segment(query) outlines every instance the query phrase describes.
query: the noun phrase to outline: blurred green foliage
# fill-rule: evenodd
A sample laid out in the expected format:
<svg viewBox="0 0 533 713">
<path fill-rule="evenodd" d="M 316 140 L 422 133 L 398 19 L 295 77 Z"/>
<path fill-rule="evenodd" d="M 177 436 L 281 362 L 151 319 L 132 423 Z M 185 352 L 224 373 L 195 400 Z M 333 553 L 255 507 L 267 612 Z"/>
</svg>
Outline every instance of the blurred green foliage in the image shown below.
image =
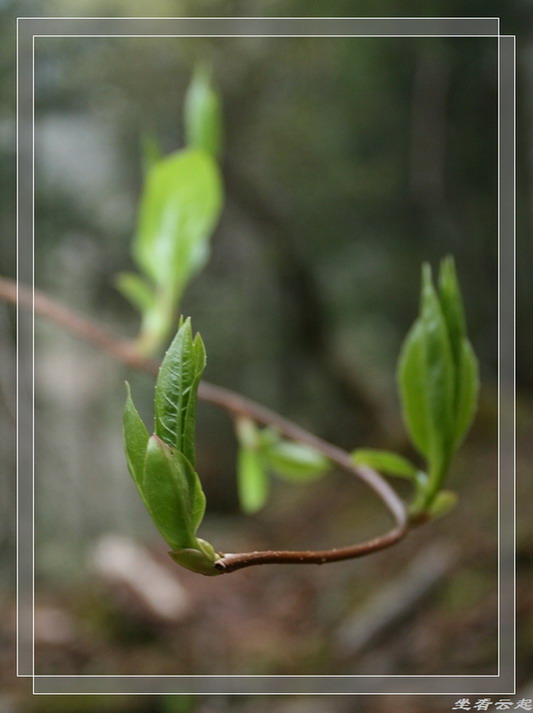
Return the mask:
<svg viewBox="0 0 533 713">
<path fill-rule="evenodd" d="M 223 196 L 222 181 L 216 159 L 220 153 L 222 134 L 219 98 L 211 84 L 209 70 L 203 65 L 197 65 L 185 97 L 183 113 L 188 147 L 163 158 L 156 138 L 149 133 L 143 137 L 145 174 L 139 208 L 137 229 L 132 248 L 133 257 L 144 276 L 126 272 L 118 275 L 117 287 L 142 314 L 141 328 L 137 341 L 137 348 L 140 353 L 149 355 L 158 354 L 167 341 L 176 320 L 182 295 L 188 283 L 207 263 L 210 252 L 209 242 L 221 212 Z"/>
<path fill-rule="evenodd" d="M 237 462 L 237 487 L 240 505 L 244 512 L 253 513 L 261 509 L 267 503 L 270 487 L 269 476 L 272 474 L 284 481 L 302 483 L 310 482 L 330 471 L 332 466 L 328 459 L 320 452 L 306 444 L 285 440 L 273 427 L 258 428 L 253 421 L 245 417 L 239 417 L 237 421 L 237 435 L 239 443 Z"/>
<path fill-rule="evenodd" d="M 426 458 L 428 479 L 427 486 L 420 487 L 414 507 L 416 511 L 431 505 L 444 480 L 454 455 L 469 428 L 476 410 L 479 390 L 478 362 L 466 334 L 466 325 L 463 306 L 453 260 L 447 257 L 440 264 L 438 292 L 435 288 L 429 264 L 425 263 L 422 269 L 422 284 L 419 316 L 404 341 L 398 365 L 398 378 L 405 422 L 414 447 Z"/>
<path fill-rule="evenodd" d="M 105 194 L 84 201 L 52 172 L 38 146 L 38 223 L 37 258 L 40 284 L 53 290 L 62 247 L 73 238 L 89 241 L 100 257 L 97 270 L 88 275 L 96 308 L 114 312 L 121 321 L 133 319 L 111 286 L 113 273 L 124 270 L 141 178 L 139 136 L 148 129 L 160 136 L 164 152 L 175 148 L 177 134 L 185 135 L 181 120 L 181 101 L 193 66 L 198 59 L 210 60 L 224 103 L 226 146 L 223 170 L 228 200 L 208 268 L 186 295 L 183 311 L 197 315 L 197 328 L 210 334 L 211 378 L 246 392 L 299 419 L 304 418 L 308 401 L 337 400 L 319 415 L 325 432 L 350 442 L 381 424 L 395 389 L 391 375 L 400 341 L 415 312 L 414 290 L 421 258 L 434 260 L 448 250 L 456 256 L 472 327 L 472 338 L 488 377 L 496 374 L 496 151 L 497 49 L 482 39 L 231 39 L 100 39 L 92 43 L 57 37 L 37 47 L 37 109 L 43 140 L 56 121 L 71 119 L 74 131 L 81 117 L 111 135 L 113 155 L 108 177 L 104 155 L 93 169 Z M 72 150 L 81 150 L 78 133 L 72 140 Z M 234 358 L 234 344 L 239 343 L 239 360 Z"/>
</svg>

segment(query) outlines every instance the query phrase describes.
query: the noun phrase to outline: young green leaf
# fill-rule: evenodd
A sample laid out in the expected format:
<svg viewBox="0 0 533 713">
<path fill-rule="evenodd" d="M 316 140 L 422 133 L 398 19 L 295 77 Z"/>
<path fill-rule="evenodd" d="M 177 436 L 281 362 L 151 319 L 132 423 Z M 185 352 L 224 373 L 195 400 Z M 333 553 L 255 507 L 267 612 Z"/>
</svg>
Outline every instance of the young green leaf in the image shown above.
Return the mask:
<svg viewBox="0 0 533 713">
<path fill-rule="evenodd" d="M 262 453 L 261 440 L 262 432 L 251 419 L 244 417 L 239 417 L 236 422 L 236 428 L 239 445 L 237 457 L 237 488 L 240 506 L 243 511 L 249 514 L 253 514 L 262 508 L 267 501 L 269 489 L 269 480 Z"/>
<path fill-rule="evenodd" d="M 424 333 L 427 382 L 430 414 L 432 460 L 444 463 L 449 455 L 451 435 L 453 429 L 454 409 L 455 372 L 449 335 L 444 318 L 440 302 L 434 288 L 429 265 L 423 265 L 423 279 L 421 313 L 421 317 Z"/>
<path fill-rule="evenodd" d="M 134 243 L 134 256 L 139 265 L 156 284 L 179 295 L 186 283 L 207 261 L 209 251 L 208 240 L 220 214 L 222 202 L 222 189 L 219 171 L 214 159 L 203 149 L 189 149 L 172 154 L 154 163 L 147 173 L 140 208 L 138 228 Z"/>
<path fill-rule="evenodd" d="M 127 397 L 123 417 L 123 427 L 124 441 L 128 467 L 130 473 L 136 485 L 139 492 L 144 499 L 142 487 L 143 481 L 145 455 L 147 448 L 149 437 L 148 432 L 138 412 L 133 403 L 129 384 L 126 381 Z"/>
<path fill-rule="evenodd" d="M 145 501 L 151 516 L 161 534 L 168 543 L 172 549 L 195 547 L 195 530 L 191 504 L 193 496 L 189 479 L 183 468 L 183 460 L 175 456 L 170 447 L 154 434 L 149 440 L 146 453 L 143 480 L 143 490 Z"/>
<path fill-rule="evenodd" d="M 206 502 L 206 498 L 202 488 L 200 480 L 198 476 L 190 462 L 182 452 L 174 451 L 172 455 L 177 464 L 183 479 L 187 486 L 188 499 L 187 504 L 190 513 L 191 527 L 191 531 L 195 534 L 201 522 L 205 513 Z"/>
<path fill-rule="evenodd" d="M 291 481 L 306 481 L 313 480 L 325 474 L 331 467 L 329 460 L 318 451 L 306 444 L 283 440 L 279 440 L 264 449 L 264 457 L 268 465 L 278 476 Z"/>
<path fill-rule="evenodd" d="M 415 480 L 418 472 L 417 467 L 405 458 L 389 451 L 369 449 L 358 449 L 351 454 L 353 462 L 358 465 L 365 465 L 378 471 L 392 475 L 406 478 L 410 480 Z"/>
<path fill-rule="evenodd" d="M 243 416 L 239 416 L 236 421 L 236 429 L 239 442 L 242 447 L 248 450 L 258 450 L 262 444 L 262 435 L 266 429 L 260 430 L 252 419 Z"/>
<path fill-rule="evenodd" d="M 196 537 L 196 531 L 204 516 L 206 501 L 199 478 L 191 462 L 194 452 L 194 405 L 198 383 L 205 364 L 205 350 L 198 334 L 193 341 L 190 320 L 180 319 L 180 327 L 162 365 L 156 387 L 156 427 L 159 432 L 150 437 L 132 401 L 129 386 L 124 415 L 125 446 L 129 469 L 145 504 L 155 524 L 172 549 L 174 559 L 190 569 L 207 574 L 215 574 L 213 563 L 217 558 L 211 545 Z"/>
<path fill-rule="evenodd" d="M 478 388 L 478 370 L 477 361 L 466 335 L 466 321 L 454 264 L 452 258 L 445 258 L 440 267 L 438 295 L 435 290 L 428 264 L 423 267 L 420 313 L 403 345 L 398 366 L 398 379 L 405 421 L 413 443 L 428 462 L 428 481 L 417 485 L 415 500 L 410 511 L 415 514 L 429 509 L 434 505 L 452 457 L 467 431 L 475 410 Z"/>
<path fill-rule="evenodd" d="M 194 466 L 195 458 L 195 451 L 194 446 L 196 434 L 196 416 L 197 392 L 201 377 L 206 365 L 206 354 L 203 342 L 199 334 L 197 334 L 192 343 L 194 366 L 194 377 L 192 381 L 190 393 L 186 407 L 183 428 L 183 437 L 182 441 L 183 451 L 185 455 Z"/>
<path fill-rule="evenodd" d="M 154 164 L 161 159 L 163 155 L 159 141 L 156 136 L 156 135 L 148 131 L 146 131 L 141 134 L 141 151 L 144 173 L 147 173 Z"/>
<path fill-rule="evenodd" d="M 249 514 L 253 514 L 262 508 L 265 504 L 268 497 L 269 487 L 269 481 L 260 452 L 241 445 L 238 452 L 237 459 L 237 483 L 239 500 L 242 510 Z"/>
<path fill-rule="evenodd" d="M 194 572 L 208 576 L 216 576 L 222 573 L 222 570 L 215 569 L 214 564 L 220 557 L 209 543 L 196 537 L 197 549 L 187 548 L 173 551 L 169 553 L 170 557 L 178 564 Z"/>
<path fill-rule="evenodd" d="M 451 455 L 451 443 L 453 431 L 455 376 L 449 336 L 440 303 L 434 289 L 429 266 L 424 264 L 422 276 L 422 287 L 420 315 L 409 333 L 401 352 L 398 371 L 398 377 L 405 419 L 411 438 L 418 449 L 439 472 Z"/>
<path fill-rule="evenodd" d="M 150 284 L 140 276 L 133 273 L 120 273 L 115 280 L 117 288 L 128 300 L 142 312 L 148 312 L 154 308 L 156 301 L 156 297 L 153 289 Z"/>
<path fill-rule="evenodd" d="M 260 447 L 267 450 L 277 443 L 281 440 L 281 436 L 278 430 L 272 427 L 267 427 L 260 430 L 256 429 L 257 436 L 256 437 L 256 447 Z"/>
<path fill-rule="evenodd" d="M 425 361 L 425 352 L 423 328 L 420 320 L 416 320 L 406 337 L 401 350 L 398 365 L 398 381 L 402 403 L 404 419 L 413 444 L 422 455 L 428 457 L 430 452 L 430 415 L 428 394 L 426 386 Z"/>
<path fill-rule="evenodd" d="M 453 259 L 449 257 L 441 262 L 439 282 L 440 296 L 442 307 L 450 338 L 455 368 L 455 388 L 454 415 L 455 425 L 452 442 L 453 448 L 457 449 L 464 437 L 470 425 L 476 406 L 479 381 L 477 360 L 466 336 L 466 323 L 463 305 Z"/>
<path fill-rule="evenodd" d="M 466 325 L 464 311 L 453 258 L 448 256 L 441 263 L 439 277 L 439 296 L 446 325 L 448 330 L 454 361 L 457 367 L 460 356 L 460 351 L 461 343 L 466 334 Z"/>
<path fill-rule="evenodd" d="M 182 452 L 194 467 L 195 458 L 194 449 L 195 411 L 196 394 L 201 375 L 205 366 L 205 350 L 198 334 L 193 342 L 190 318 L 187 319 L 180 327 L 162 362 L 155 388 L 155 432 L 164 442 Z"/>
<path fill-rule="evenodd" d="M 453 444 L 454 449 L 458 448 L 465 436 L 470 426 L 476 409 L 479 386 L 478 363 L 470 343 L 467 339 L 463 339 L 461 343 L 461 348 L 459 354 L 459 362 L 457 370 L 457 399 L 455 409 L 455 424 Z"/>
<path fill-rule="evenodd" d="M 198 65 L 195 69 L 192 80 L 186 94 L 184 112 L 184 119 L 187 143 L 191 147 L 201 148 L 207 151 L 216 158 L 220 156 L 222 139 L 222 125 L 220 101 L 218 95 L 211 86 L 211 70 L 205 65 Z"/>
</svg>

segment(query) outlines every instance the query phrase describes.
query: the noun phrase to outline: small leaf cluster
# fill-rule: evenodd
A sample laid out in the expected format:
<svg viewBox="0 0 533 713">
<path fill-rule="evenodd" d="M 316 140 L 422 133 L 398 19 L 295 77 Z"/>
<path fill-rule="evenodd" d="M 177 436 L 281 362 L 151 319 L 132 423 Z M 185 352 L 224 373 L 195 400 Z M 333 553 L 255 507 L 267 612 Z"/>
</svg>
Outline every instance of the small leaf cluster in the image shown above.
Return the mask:
<svg viewBox="0 0 533 713">
<path fill-rule="evenodd" d="M 157 352 L 171 332 L 176 308 L 187 284 L 205 265 L 209 256 L 209 242 L 220 215 L 223 199 L 223 189 L 217 158 L 220 153 L 222 131 L 219 99 L 212 87 L 209 72 L 200 66 L 195 72 L 186 97 L 184 112 L 185 127 L 188 147 L 162 158 L 157 142 L 152 138 L 145 138 L 145 173 L 136 231 L 133 242 L 133 258 L 142 274 L 122 273 L 117 278 L 117 288 L 141 312 L 142 320 L 138 343 L 139 352 L 148 355 Z"/>
<path fill-rule="evenodd" d="M 425 468 L 420 468 L 405 457 L 383 450 L 357 449 L 351 457 L 356 465 L 370 467 L 385 474 L 411 480 L 415 493 L 410 510 L 413 520 L 438 517 L 455 506 L 456 494 L 441 488 L 453 456 L 466 434 L 475 412 L 479 380 L 477 361 L 467 336 L 464 312 L 453 261 L 449 257 L 441 263 L 437 290 L 429 266 L 423 265 L 419 315 L 405 339 L 398 362 L 398 381 L 405 423 L 414 446 L 425 460 Z M 156 383 L 154 433 L 150 436 L 132 400 L 129 388 L 124 413 L 124 436 L 128 467 L 142 499 L 159 531 L 171 548 L 170 556 L 182 566 L 205 575 L 218 575 L 224 568 L 216 563 L 224 557 L 196 534 L 205 512 L 205 496 L 195 468 L 195 435 L 197 391 L 206 362 L 204 345 L 198 333 L 193 339 L 191 322 L 181 320 L 177 333 L 162 362 Z M 247 513 L 256 513 L 268 500 L 271 475 L 293 482 L 306 482 L 322 476 L 333 466 L 322 453 L 306 444 L 288 440 L 273 428 L 259 428 L 251 418 L 241 415 L 236 421 L 239 446 L 237 468 L 238 491 L 242 509 Z"/>
<path fill-rule="evenodd" d="M 237 433 L 239 444 L 237 460 L 237 479 L 239 499 L 242 510 L 249 514 L 255 513 L 264 506 L 268 498 L 270 487 L 270 473 L 283 480 L 295 482 L 307 482 L 320 477 L 331 469 L 330 461 L 317 450 L 305 444 L 284 439 L 274 428 L 259 429 L 252 420 L 242 417 L 237 420 Z"/>
<path fill-rule="evenodd" d="M 117 287 L 140 310 L 142 321 L 137 347 L 145 355 L 156 353 L 171 333 L 178 303 L 187 284 L 205 265 L 209 256 L 209 242 L 222 210 L 223 190 L 219 166 L 222 138 L 221 107 L 207 67 L 197 67 L 185 99 L 184 118 L 187 147 L 163 158 L 158 143 L 151 137 L 144 137 L 145 176 L 132 254 L 141 274 L 126 273 L 118 276 Z M 456 495 L 442 487 L 453 457 L 469 429 L 475 411 L 479 384 L 477 361 L 466 333 L 466 321 L 453 259 L 449 257 L 442 261 L 436 286 L 428 263 L 423 265 L 419 313 L 402 346 L 396 372 L 405 424 L 414 447 L 425 463 L 421 468 L 402 456 L 383 450 L 357 449 L 351 457 L 356 465 L 410 480 L 415 489 L 410 511 L 414 519 L 440 516 L 454 506 Z M 129 387 L 124 413 L 124 437 L 128 468 L 140 495 L 157 528 L 171 548 L 170 556 L 180 565 L 208 576 L 223 572 L 222 555 L 196 534 L 205 512 L 206 500 L 195 466 L 195 434 L 197 390 L 207 359 L 201 337 L 192 333 L 191 321 L 182 321 L 161 365 L 155 388 L 154 434 L 150 435 L 133 402 Z M 242 415 L 236 419 L 238 442 L 237 482 L 242 510 L 254 514 L 267 502 L 272 476 L 294 482 L 309 482 L 327 473 L 333 465 L 322 453 L 304 443 L 288 440 L 273 428 L 259 428 L 253 420 Z"/>
<path fill-rule="evenodd" d="M 124 413 L 124 441 L 129 471 L 145 505 L 159 531 L 171 548 L 171 557 L 181 565 L 196 572 L 209 575 L 219 574 L 213 566 L 218 557 L 211 545 L 195 535 L 204 515 L 206 500 L 199 478 L 195 470 L 195 432 L 197 388 L 206 363 L 205 349 L 199 333 L 193 339 L 190 319 L 186 319 L 180 327 L 162 362 L 155 388 L 155 418 L 154 433 L 150 436 L 132 400 L 129 387 Z"/>
<path fill-rule="evenodd" d="M 373 467 L 387 474 L 411 479 L 415 487 L 415 497 L 411 509 L 413 516 L 422 513 L 434 516 L 447 512 L 455 502 L 455 494 L 440 490 L 453 457 L 468 431 L 476 409 L 479 381 L 477 360 L 467 336 L 464 310 L 453 260 L 450 256 L 441 262 L 437 288 L 434 284 L 430 266 L 424 263 L 422 270 L 422 282 L 419 314 L 408 334 L 402 347 L 398 363 L 397 375 L 404 420 L 413 445 L 427 464 L 423 472 L 404 458 L 384 451 L 358 450 L 352 455 L 355 462 Z"/>
</svg>

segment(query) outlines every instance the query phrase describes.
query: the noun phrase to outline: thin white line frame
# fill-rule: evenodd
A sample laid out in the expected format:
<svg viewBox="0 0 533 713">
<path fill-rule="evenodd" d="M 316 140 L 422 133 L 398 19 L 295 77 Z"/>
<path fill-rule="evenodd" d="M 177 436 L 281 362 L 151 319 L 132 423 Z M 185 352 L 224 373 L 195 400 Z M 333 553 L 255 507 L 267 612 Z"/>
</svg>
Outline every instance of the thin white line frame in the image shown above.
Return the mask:
<svg viewBox="0 0 533 713">
<path fill-rule="evenodd" d="M 39 25 L 43 20 L 54 21 L 74 20 L 82 24 L 88 20 L 117 21 L 131 21 L 164 20 L 168 29 L 168 20 L 179 20 L 187 23 L 193 20 L 204 22 L 208 20 L 221 20 L 225 24 L 232 20 L 237 21 L 248 19 L 255 21 L 263 21 L 267 25 L 270 20 L 282 20 L 290 25 L 292 20 L 317 21 L 323 21 L 327 24 L 331 21 L 336 19 L 344 21 L 351 20 L 376 20 L 396 23 L 400 21 L 411 20 L 418 22 L 424 20 L 436 20 L 441 19 L 446 22 L 454 19 L 461 20 L 493 20 L 497 22 L 497 33 L 424 35 L 420 34 L 394 34 L 390 32 L 383 34 L 328 34 L 306 33 L 248 34 L 243 33 L 217 34 L 218 37 L 311 37 L 320 38 L 349 37 L 432 37 L 475 37 L 498 38 L 498 58 L 500 54 L 500 50 L 503 38 L 499 34 L 499 18 L 262 18 L 256 17 L 244 18 L 150 18 L 146 17 L 138 18 L 111 18 L 65 17 L 61 18 L 48 17 L 44 18 L 17 18 L 17 147 L 19 151 L 19 156 L 17 162 L 17 216 L 19 216 L 19 207 L 23 206 L 25 196 L 21 194 L 19 183 L 19 172 L 24 170 L 20 156 L 21 140 L 19 136 L 20 107 L 18 98 L 19 92 L 20 57 L 19 50 L 19 28 L 25 25 L 29 21 Z M 368 695 L 382 695 L 386 693 L 392 695 L 456 695 L 464 692 L 463 683 L 470 693 L 479 679 L 496 680 L 501 679 L 501 600 L 498 607 L 499 629 L 498 664 L 498 675 L 464 676 L 445 675 L 441 676 L 422 675 L 400 676 L 339 676 L 335 675 L 311 676 L 245 676 L 233 675 L 221 677 L 213 675 L 209 676 L 200 676 L 196 675 L 186 676 L 116 676 L 112 675 L 98 676 L 44 676 L 36 674 L 34 668 L 34 655 L 32 650 L 32 668 L 31 673 L 19 672 L 19 676 L 32 676 L 34 684 L 34 693 L 39 694 L 69 694 L 77 691 L 56 691 L 40 689 L 36 682 L 49 682 L 53 679 L 106 679 L 202 679 L 268 679 L 272 680 L 287 679 L 334 679 L 380 679 L 405 679 L 410 680 L 429 679 L 433 681 L 449 679 L 457 679 L 461 684 L 458 690 L 444 690 L 437 692 L 428 690 L 407 692 L 403 690 L 384 691 L 380 690 L 373 693 L 367 690 L 360 690 L 361 694 Z M 84 37 L 88 38 L 99 37 L 196 37 L 215 36 L 211 33 L 201 34 L 155 33 L 146 33 L 136 34 L 132 33 L 112 34 L 103 33 L 97 34 L 82 33 L 78 34 L 45 32 L 31 32 L 33 46 L 35 38 L 58 37 Z M 18 581 L 20 576 L 19 569 L 19 540 L 17 537 L 17 622 L 20 622 Z M 260 691 L 261 694 L 284 695 L 290 695 L 309 694 L 307 690 L 295 692 L 284 691 L 279 693 Z M 19 480 L 19 458 L 17 458 L 17 526 L 19 526 L 19 504 L 18 493 L 20 485 Z M 325 693 L 313 690 L 313 695 L 347 695 L 350 691 L 341 690 L 337 692 L 329 691 Z M 233 689 L 219 692 L 223 695 L 249 695 L 249 691 L 240 691 Z M 21 314 L 17 320 L 17 355 L 19 354 L 20 344 L 18 335 L 19 331 L 19 319 L 23 319 Z M 498 84 L 499 94 L 499 118 L 502 113 L 500 94 L 500 65 L 499 68 Z M 184 695 L 196 694 L 201 695 L 202 691 L 175 691 Z M 19 220 L 17 220 L 17 254 L 19 257 Z M 104 691 L 108 694 L 127 694 L 129 691 Z M 506 676 L 505 691 L 496 691 L 509 693 L 509 676 Z M 86 695 L 103 693 L 101 690 L 86 691 Z M 19 409 L 18 388 L 18 367 L 17 370 L 17 414 Z M 499 591 L 502 587 L 500 565 L 499 561 Z M 17 635 L 17 663 L 19 663 L 19 640 Z M 34 243 L 34 227 L 32 219 L 32 250 Z M 148 695 L 161 693 L 161 691 L 145 691 Z M 32 602 L 35 596 L 35 583 L 33 579 Z M 500 194 L 501 181 L 499 172 L 498 179 L 498 190 Z M 21 446 L 19 440 L 17 440 L 17 457 Z M 501 238 L 498 234 L 498 242 L 501 251 Z M 17 276 L 19 273 L 19 260 L 17 260 Z M 34 73 L 32 66 L 32 91 Z M 500 215 L 499 226 L 500 231 L 502 219 Z M 33 145 L 32 147 L 32 162 L 34 157 Z M 32 337 L 33 333 L 33 314 L 32 316 Z M 487 693 L 485 688 L 479 693 Z M 32 50 L 32 63 L 35 55 Z M 32 181 L 34 175 L 32 163 Z M 501 197 L 499 194 L 499 212 Z M 501 147 L 499 145 L 499 161 Z M 33 470 L 32 472 L 32 488 L 33 486 Z M 32 629 L 34 615 L 32 613 Z M 514 681 L 514 665 L 512 677 Z M 34 265 L 32 260 L 32 275 Z M 34 136 L 32 131 L 32 142 Z M 513 481 L 515 476 L 513 470 Z M 515 636 L 513 631 L 513 642 Z M 501 132 L 500 125 L 499 138 Z M 142 693 L 137 691 L 137 695 Z"/>
</svg>

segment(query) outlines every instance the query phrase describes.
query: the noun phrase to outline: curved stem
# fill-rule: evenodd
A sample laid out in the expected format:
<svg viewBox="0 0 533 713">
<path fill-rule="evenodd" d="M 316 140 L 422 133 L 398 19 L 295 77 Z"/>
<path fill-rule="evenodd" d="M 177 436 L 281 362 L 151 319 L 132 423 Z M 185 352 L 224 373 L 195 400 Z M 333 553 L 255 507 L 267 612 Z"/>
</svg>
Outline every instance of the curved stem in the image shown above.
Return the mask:
<svg viewBox="0 0 533 713">
<path fill-rule="evenodd" d="M 347 547 L 321 551 L 269 551 L 222 555 L 215 565 L 222 573 L 257 564 L 283 564 L 287 563 L 318 564 L 363 556 L 390 546 L 404 537 L 409 530 L 409 522 L 405 505 L 388 483 L 375 471 L 365 466 L 354 464 L 349 454 L 342 449 L 312 434 L 291 421 L 247 398 L 225 388 L 202 381 L 199 386 L 198 398 L 229 411 L 233 416 L 245 415 L 262 424 L 275 427 L 283 436 L 306 444 L 318 450 L 339 467 L 360 479 L 378 496 L 393 517 L 396 526 L 384 535 Z M 132 341 L 118 339 L 103 327 L 59 304 L 42 292 L 18 285 L 14 281 L 0 277 L 0 299 L 13 303 L 50 319 L 71 333 L 91 343 L 132 368 L 157 374 L 159 366 L 155 361 L 139 356 Z"/>
<path fill-rule="evenodd" d="M 239 569 L 255 565 L 268 564 L 323 564 L 338 561 L 358 558 L 386 548 L 401 540 L 407 533 L 407 525 L 399 525 L 386 534 L 364 542 L 346 547 L 320 551 L 258 551 L 246 553 L 230 554 L 225 554 L 214 563 L 214 567 L 222 573 L 230 573 Z"/>
</svg>

